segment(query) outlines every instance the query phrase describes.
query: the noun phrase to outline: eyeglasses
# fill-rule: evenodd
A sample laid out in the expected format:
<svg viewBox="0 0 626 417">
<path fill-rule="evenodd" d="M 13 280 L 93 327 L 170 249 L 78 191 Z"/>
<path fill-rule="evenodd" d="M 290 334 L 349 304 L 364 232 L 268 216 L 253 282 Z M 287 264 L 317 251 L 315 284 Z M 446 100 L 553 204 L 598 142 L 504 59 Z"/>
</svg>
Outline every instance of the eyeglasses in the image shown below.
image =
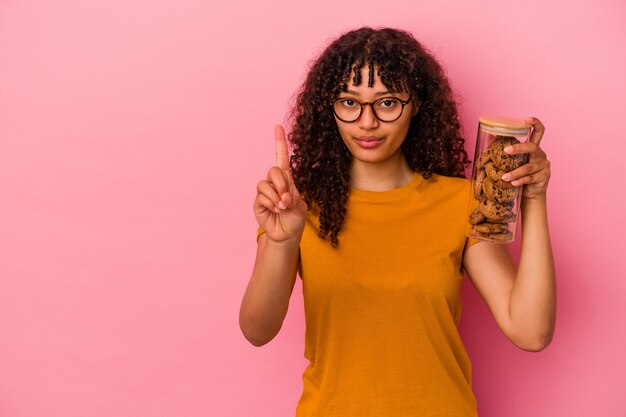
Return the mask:
<svg viewBox="0 0 626 417">
<path fill-rule="evenodd" d="M 361 116 L 364 106 L 368 105 L 371 107 L 373 115 L 381 122 L 392 122 L 400 118 L 406 105 L 411 102 L 410 98 L 406 101 L 393 97 L 384 97 L 375 101 L 362 103 L 355 99 L 349 98 L 340 98 L 333 100 L 332 105 L 335 116 L 340 120 L 347 123 L 355 122 Z"/>
</svg>

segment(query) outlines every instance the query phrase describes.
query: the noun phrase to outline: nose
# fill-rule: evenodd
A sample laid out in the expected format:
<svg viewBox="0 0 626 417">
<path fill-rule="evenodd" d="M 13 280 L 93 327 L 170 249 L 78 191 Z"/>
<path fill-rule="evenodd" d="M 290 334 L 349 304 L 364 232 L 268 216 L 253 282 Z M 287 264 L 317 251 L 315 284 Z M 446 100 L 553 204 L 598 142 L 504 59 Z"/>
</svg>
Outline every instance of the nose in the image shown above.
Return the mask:
<svg viewBox="0 0 626 417">
<path fill-rule="evenodd" d="M 379 123 L 378 119 L 374 115 L 371 103 L 368 103 L 363 106 L 362 112 L 358 121 L 358 126 L 365 130 L 370 130 L 378 127 Z"/>
</svg>

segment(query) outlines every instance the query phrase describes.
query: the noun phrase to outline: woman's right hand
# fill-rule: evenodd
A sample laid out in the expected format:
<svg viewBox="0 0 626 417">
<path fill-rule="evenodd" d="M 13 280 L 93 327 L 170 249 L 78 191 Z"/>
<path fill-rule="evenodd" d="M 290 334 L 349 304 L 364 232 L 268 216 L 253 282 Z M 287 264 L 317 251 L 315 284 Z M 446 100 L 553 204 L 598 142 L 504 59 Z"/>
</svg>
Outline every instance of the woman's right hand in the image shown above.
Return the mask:
<svg viewBox="0 0 626 417">
<path fill-rule="evenodd" d="M 257 185 L 257 195 L 254 202 L 253 208 L 259 226 L 265 230 L 269 239 L 279 242 L 285 242 L 293 239 L 299 241 L 304 227 L 307 205 L 301 197 L 294 183 L 289 170 L 289 158 L 284 128 L 278 124 L 275 128 L 277 166 L 272 167 L 269 171 L 266 179 L 260 181 Z"/>
</svg>

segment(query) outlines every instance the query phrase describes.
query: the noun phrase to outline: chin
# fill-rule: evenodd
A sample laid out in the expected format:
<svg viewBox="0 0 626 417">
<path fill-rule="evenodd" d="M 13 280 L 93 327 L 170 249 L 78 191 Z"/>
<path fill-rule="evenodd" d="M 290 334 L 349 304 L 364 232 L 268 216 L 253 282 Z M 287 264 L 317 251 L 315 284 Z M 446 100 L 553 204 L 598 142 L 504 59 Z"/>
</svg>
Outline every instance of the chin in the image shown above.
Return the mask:
<svg viewBox="0 0 626 417">
<path fill-rule="evenodd" d="M 365 163 L 379 163 L 387 161 L 390 157 L 389 155 L 375 154 L 371 154 L 365 155 L 362 153 L 354 153 L 352 154 L 353 158 Z"/>
</svg>

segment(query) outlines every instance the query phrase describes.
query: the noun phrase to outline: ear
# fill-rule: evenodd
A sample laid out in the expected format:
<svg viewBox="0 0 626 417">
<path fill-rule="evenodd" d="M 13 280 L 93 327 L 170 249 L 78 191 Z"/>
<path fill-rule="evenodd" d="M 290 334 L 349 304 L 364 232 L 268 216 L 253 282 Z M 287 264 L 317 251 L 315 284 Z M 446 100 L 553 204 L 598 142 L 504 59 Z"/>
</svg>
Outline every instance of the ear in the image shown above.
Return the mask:
<svg viewBox="0 0 626 417">
<path fill-rule="evenodd" d="M 414 100 L 412 103 L 413 110 L 411 116 L 412 117 L 413 117 L 418 113 L 421 103 L 420 101 Z"/>
</svg>

